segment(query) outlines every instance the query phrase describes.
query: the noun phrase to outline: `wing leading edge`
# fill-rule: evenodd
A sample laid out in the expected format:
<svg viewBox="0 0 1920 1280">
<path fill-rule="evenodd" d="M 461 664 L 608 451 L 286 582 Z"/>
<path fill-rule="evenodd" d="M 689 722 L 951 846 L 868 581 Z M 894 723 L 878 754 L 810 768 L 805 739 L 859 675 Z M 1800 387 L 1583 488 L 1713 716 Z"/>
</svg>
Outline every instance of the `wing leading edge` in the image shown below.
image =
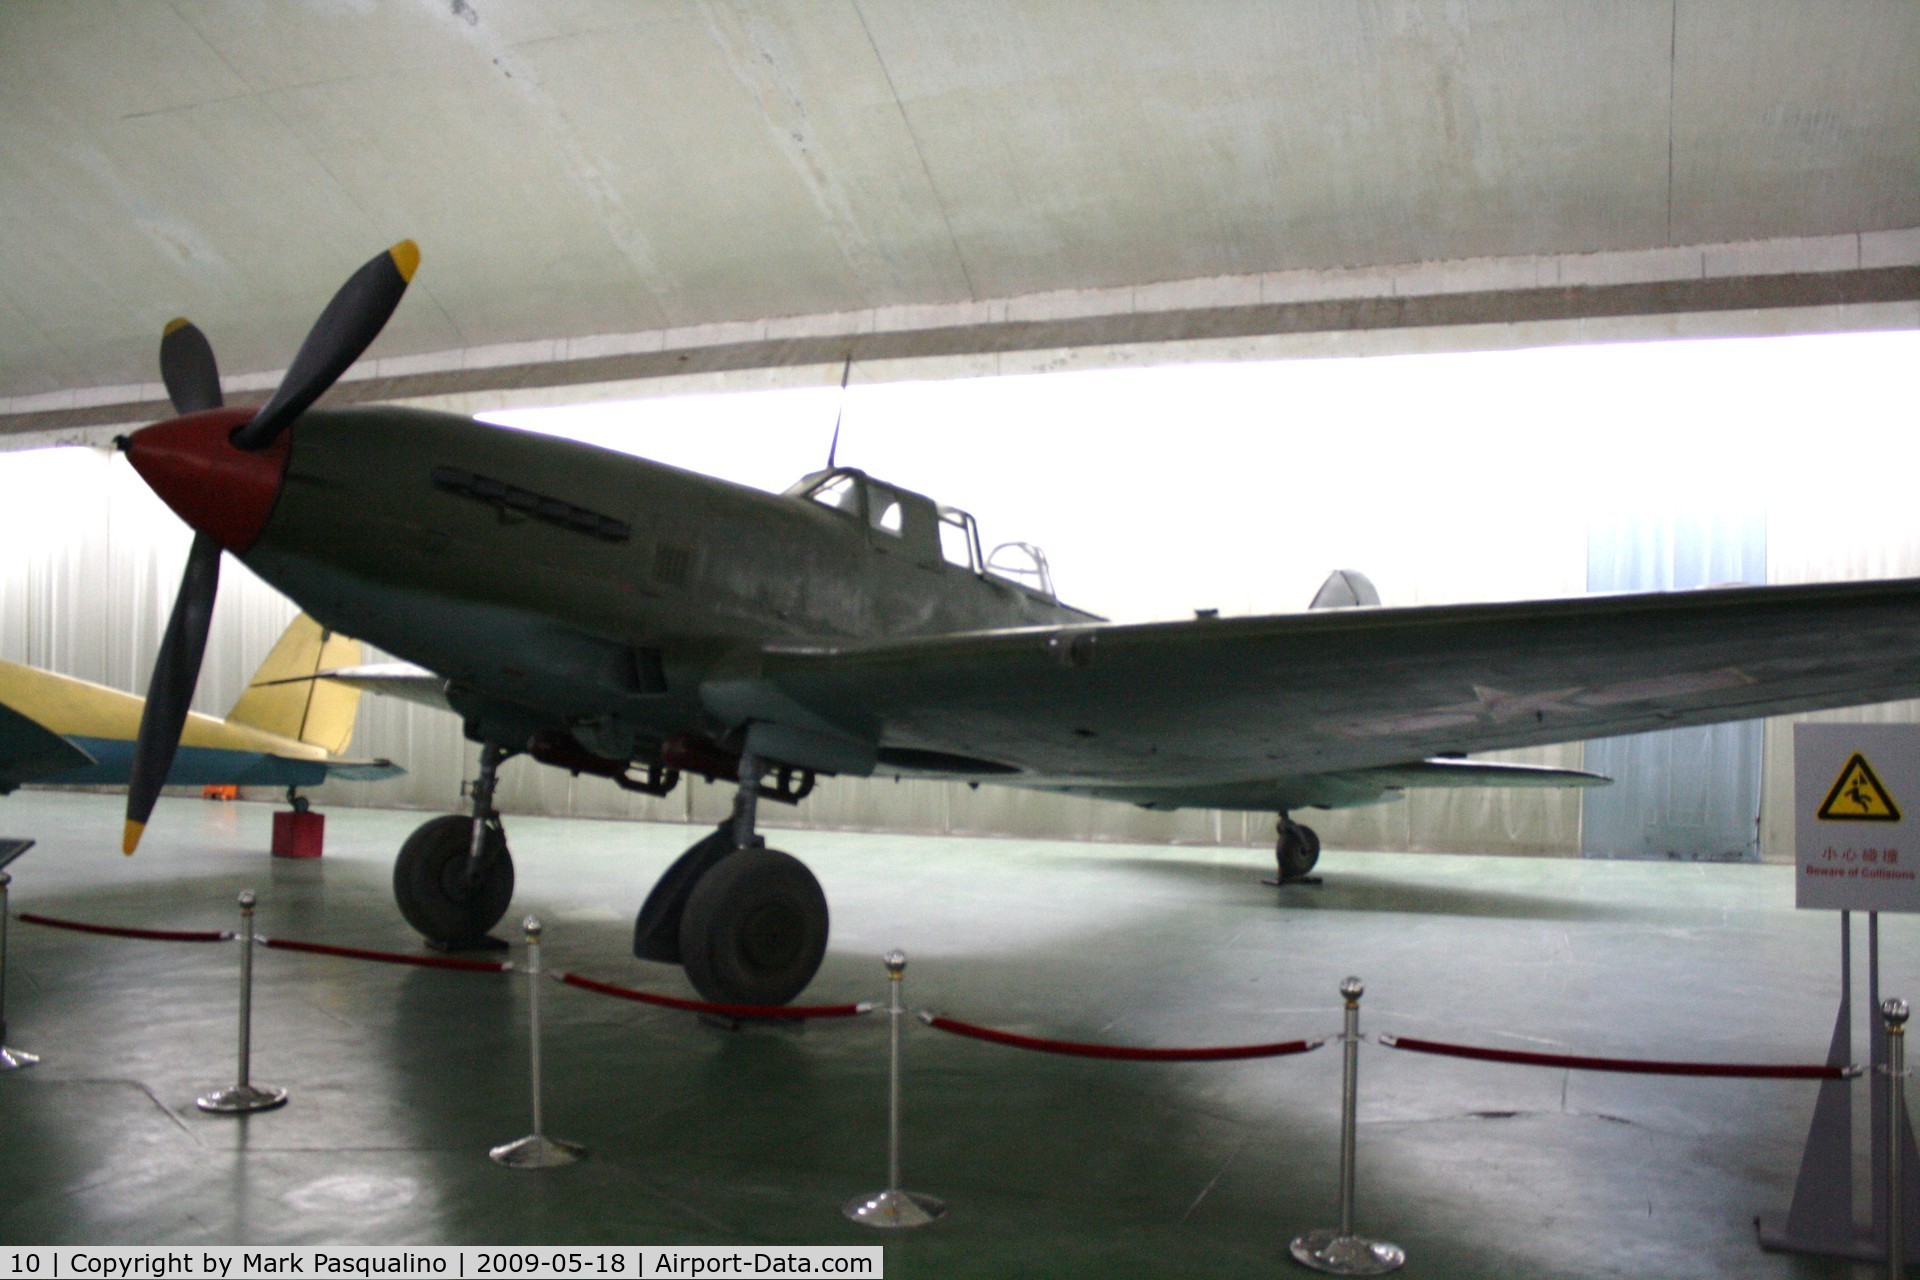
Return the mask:
<svg viewBox="0 0 1920 1280">
<path fill-rule="evenodd" d="M 1732 588 L 1495 604 L 1355 609 L 1239 619 L 1012 630 L 831 646 L 769 645 L 750 670 L 728 673 L 725 703 L 738 716 L 765 706 L 777 722 L 789 707 L 879 745 L 880 768 L 922 760 L 931 772 L 1156 804 L 1278 808 L 1294 793 L 1293 804 L 1362 803 L 1361 792 L 1461 782 L 1449 758 L 1474 753 L 1920 696 L 1920 579 L 1856 583 Z"/>
</svg>

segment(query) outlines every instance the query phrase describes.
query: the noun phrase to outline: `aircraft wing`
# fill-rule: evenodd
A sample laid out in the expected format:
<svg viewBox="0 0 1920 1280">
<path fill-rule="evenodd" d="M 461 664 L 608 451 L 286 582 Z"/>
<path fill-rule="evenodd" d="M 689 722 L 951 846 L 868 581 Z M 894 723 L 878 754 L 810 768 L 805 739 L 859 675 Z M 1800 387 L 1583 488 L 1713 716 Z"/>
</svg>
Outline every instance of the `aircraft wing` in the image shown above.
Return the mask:
<svg viewBox="0 0 1920 1280">
<path fill-rule="evenodd" d="M 188 745 L 179 749 L 166 780 L 168 786 L 196 786 L 222 784 L 269 787 L 311 787 L 321 785 L 331 777 L 353 780 L 376 780 L 405 774 L 405 769 L 386 759 L 352 759 L 314 755 L 294 755 L 244 748 Z M 131 739 L 87 739 L 84 759 L 57 771 L 61 776 L 53 779 L 51 769 L 40 776 L 63 785 L 123 786 L 129 776 L 134 745 Z M 0 762 L 0 783 L 8 777 L 7 764 Z"/>
<path fill-rule="evenodd" d="M 10 791 L 22 783 L 84 767 L 95 762 L 93 757 L 61 735 L 28 717 L 0 703 L 0 794 Z"/>
<path fill-rule="evenodd" d="M 724 717 L 878 743 L 877 772 L 919 771 L 1078 792 L 1160 806 L 1227 803 L 1240 807 L 1359 803 L 1393 787 L 1462 781 L 1441 771 L 1463 754 L 1920 696 L 1920 579 L 1860 583 L 1730 588 L 1494 604 L 1331 610 L 1281 616 L 1011 630 L 827 646 L 774 643 L 747 669 L 702 687 L 708 707 Z"/>
</svg>

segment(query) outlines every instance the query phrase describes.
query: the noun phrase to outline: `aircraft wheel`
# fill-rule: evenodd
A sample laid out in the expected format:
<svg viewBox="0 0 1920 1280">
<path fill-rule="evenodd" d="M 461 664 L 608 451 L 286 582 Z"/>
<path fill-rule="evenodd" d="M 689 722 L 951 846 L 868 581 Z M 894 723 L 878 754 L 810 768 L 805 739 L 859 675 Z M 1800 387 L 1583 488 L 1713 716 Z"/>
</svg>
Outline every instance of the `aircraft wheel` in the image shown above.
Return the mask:
<svg viewBox="0 0 1920 1280">
<path fill-rule="evenodd" d="M 486 836 L 484 873 L 478 883 L 470 883 L 466 873 L 472 835 L 472 818 L 460 815 L 446 815 L 424 822 L 403 844 L 394 867 L 394 897 L 406 921 L 429 941 L 449 950 L 467 949 L 480 941 L 505 913 L 513 895 L 515 876 L 504 833 L 497 823 L 489 824 Z"/>
<path fill-rule="evenodd" d="M 1304 877 L 1312 871 L 1319 857 L 1321 846 L 1319 837 L 1311 828 L 1284 818 L 1279 823 L 1279 836 L 1276 847 L 1279 879 L 1283 882 Z"/>
<path fill-rule="evenodd" d="M 647 897 L 636 918 L 633 949 L 636 958 L 679 965 L 682 961 L 680 946 L 680 928 L 686 902 L 694 887 L 708 870 L 734 852 L 732 824 L 729 820 L 691 847 L 664 871 Z"/>
<path fill-rule="evenodd" d="M 746 848 L 726 856 L 701 876 L 687 899 L 680 925 L 680 955 L 689 980 L 705 999 L 723 1003 L 783 1005 L 800 993 L 816 973 L 826 951 L 829 924 L 826 898 L 811 870 L 792 856 L 769 848 Z"/>
</svg>

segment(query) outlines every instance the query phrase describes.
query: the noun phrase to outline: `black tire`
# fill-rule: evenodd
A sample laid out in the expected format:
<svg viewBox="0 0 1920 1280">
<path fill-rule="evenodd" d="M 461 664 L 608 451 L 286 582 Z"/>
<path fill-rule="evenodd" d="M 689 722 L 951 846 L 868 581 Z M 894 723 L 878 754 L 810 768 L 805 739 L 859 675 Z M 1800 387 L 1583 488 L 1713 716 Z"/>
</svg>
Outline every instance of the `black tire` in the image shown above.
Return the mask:
<svg viewBox="0 0 1920 1280">
<path fill-rule="evenodd" d="M 1300 878 L 1309 874 L 1316 865 L 1321 849 L 1320 839 L 1314 829 L 1285 819 L 1280 825 L 1276 851 L 1279 877 L 1282 882 Z"/>
<path fill-rule="evenodd" d="M 789 1002 L 809 984 L 825 955 L 829 925 L 827 901 L 816 879 L 804 864 L 787 854 L 772 849 L 747 848 L 728 855 L 702 875 L 688 897 L 680 924 L 681 961 L 693 986 L 708 1000 L 725 1003 L 776 1005 Z"/>
<path fill-rule="evenodd" d="M 661 875 L 636 916 L 633 952 L 640 959 L 679 965 L 682 961 L 680 949 L 680 927 L 686 902 L 694 886 L 709 869 L 734 852 L 732 824 L 729 820 L 687 850 Z"/>
<path fill-rule="evenodd" d="M 489 825 L 486 837 L 486 870 L 479 884 L 470 884 L 465 871 L 472 838 L 472 819 L 459 815 L 446 815 L 427 821 L 409 836 L 396 858 L 393 881 L 395 899 L 406 921 L 429 941 L 448 950 L 464 949 L 480 941 L 505 913 L 513 895 L 515 876 L 504 834 L 497 823 Z"/>
</svg>

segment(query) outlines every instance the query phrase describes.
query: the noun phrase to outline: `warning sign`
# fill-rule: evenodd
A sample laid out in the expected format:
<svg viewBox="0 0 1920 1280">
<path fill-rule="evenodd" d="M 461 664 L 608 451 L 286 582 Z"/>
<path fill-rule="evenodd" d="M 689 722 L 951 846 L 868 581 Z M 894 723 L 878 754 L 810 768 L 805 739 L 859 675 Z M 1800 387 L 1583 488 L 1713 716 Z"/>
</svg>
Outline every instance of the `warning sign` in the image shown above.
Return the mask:
<svg viewBox="0 0 1920 1280">
<path fill-rule="evenodd" d="M 1920 808 L 1909 818 L 1902 806 L 1920 806 L 1920 725 L 1801 724 L 1794 725 L 1796 868 L 1796 904 L 1800 908 L 1920 912 Z"/>
<path fill-rule="evenodd" d="M 1822 821 L 1850 821 L 1901 822 L 1900 810 L 1862 753 L 1857 751 L 1850 756 L 1817 812 L 1816 817 Z"/>
</svg>

